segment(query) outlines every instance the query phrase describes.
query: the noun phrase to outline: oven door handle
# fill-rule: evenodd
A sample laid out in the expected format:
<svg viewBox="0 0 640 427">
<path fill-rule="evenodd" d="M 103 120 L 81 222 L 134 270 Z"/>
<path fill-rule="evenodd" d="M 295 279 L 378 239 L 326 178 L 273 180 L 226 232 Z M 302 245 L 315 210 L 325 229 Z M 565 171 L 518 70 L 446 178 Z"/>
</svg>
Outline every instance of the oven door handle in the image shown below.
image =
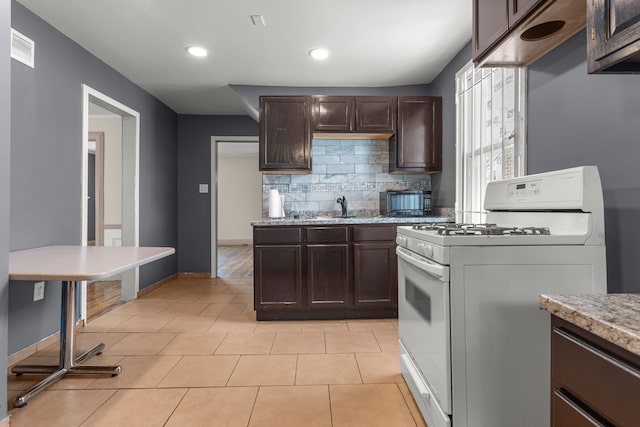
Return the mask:
<svg viewBox="0 0 640 427">
<path fill-rule="evenodd" d="M 427 259 L 418 255 L 415 255 L 411 252 L 399 246 L 396 249 L 396 254 L 403 260 L 411 264 L 415 267 L 435 277 L 442 282 L 449 282 L 449 267 L 437 263 L 431 262 Z"/>
<path fill-rule="evenodd" d="M 423 379 L 421 377 L 410 358 L 407 354 L 402 354 L 401 357 L 403 359 L 404 365 L 408 368 L 407 371 L 413 382 L 418 390 L 418 392 L 422 397 L 426 399 L 430 399 L 431 394 Z"/>
</svg>

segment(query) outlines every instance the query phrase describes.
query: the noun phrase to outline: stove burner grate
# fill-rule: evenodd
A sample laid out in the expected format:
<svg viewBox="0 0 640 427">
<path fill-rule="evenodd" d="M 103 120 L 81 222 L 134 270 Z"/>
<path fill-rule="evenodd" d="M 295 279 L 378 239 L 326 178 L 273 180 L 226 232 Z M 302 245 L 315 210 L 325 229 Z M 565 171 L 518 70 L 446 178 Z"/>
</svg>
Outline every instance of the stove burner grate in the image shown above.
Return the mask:
<svg viewBox="0 0 640 427">
<path fill-rule="evenodd" d="M 489 235 L 551 235 L 550 231 L 548 227 L 504 227 L 493 224 L 442 223 L 429 223 L 427 224 L 415 224 L 412 228 L 416 230 L 429 231 L 436 231 L 439 235 L 452 236 Z"/>
</svg>

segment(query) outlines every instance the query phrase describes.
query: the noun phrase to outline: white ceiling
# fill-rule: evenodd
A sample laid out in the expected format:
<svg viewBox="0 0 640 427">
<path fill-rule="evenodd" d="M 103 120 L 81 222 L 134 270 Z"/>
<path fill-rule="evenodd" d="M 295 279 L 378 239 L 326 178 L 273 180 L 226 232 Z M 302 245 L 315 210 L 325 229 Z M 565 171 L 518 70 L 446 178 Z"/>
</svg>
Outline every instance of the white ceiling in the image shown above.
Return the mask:
<svg viewBox="0 0 640 427">
<path fill-rule="evenodd" d="M 245 107 L 235 92 L 227 85 L 303 86 L 326 87 L 374 87 L 429 83 L 471 38 L 472 6 L 469 0 L 110 0 L 17 0 L 22 4 L 129 79 L 154 95 L 178 113 L 187 114 L 246 114 Z M 307 54 L 310 48 L 325 47 L 332 51 L 329 59 L 323 62 L 312 60 Z M 205 46 L 211 54 L 205 58 L 194 58 L 186 54 L 185 47 L 193 44 Z M 267 26 L 257 27 L 252 24 L 250 15 L 263 15 Z"/>
</svg>

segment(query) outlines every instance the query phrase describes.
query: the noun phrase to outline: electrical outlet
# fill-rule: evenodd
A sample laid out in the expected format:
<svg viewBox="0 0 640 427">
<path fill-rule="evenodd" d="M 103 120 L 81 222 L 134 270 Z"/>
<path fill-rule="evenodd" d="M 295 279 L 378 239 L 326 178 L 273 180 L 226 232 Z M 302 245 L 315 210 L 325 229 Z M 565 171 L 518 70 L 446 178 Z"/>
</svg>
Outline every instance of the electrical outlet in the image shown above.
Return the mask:
<svg viewBox="0 0 640 427">
<path fill-rule="evenodd" d="M 34 291 L 33 300 L 36 301 L 44 299 L 45 281 L 41 281 L 39 282 L 34 283 Z"/>
</svg>

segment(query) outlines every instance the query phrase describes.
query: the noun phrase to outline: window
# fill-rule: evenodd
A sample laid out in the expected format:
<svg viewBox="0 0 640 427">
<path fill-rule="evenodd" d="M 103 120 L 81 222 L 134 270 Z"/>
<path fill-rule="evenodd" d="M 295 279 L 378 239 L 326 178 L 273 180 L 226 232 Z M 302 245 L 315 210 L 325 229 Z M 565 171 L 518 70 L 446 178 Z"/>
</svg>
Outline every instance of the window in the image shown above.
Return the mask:
<svg viewBox="0 0 640 427">
<path fill-rule="evenodd" d="M 456 74 L 457 133 L 456 140 L 456 221 L 480 223 L 485 222 L 484 199 L 487 183 L 492 181 L 526 175 L 525 144 L 526 68 L 475 68 L 471 62 Z"/>
</svg>

